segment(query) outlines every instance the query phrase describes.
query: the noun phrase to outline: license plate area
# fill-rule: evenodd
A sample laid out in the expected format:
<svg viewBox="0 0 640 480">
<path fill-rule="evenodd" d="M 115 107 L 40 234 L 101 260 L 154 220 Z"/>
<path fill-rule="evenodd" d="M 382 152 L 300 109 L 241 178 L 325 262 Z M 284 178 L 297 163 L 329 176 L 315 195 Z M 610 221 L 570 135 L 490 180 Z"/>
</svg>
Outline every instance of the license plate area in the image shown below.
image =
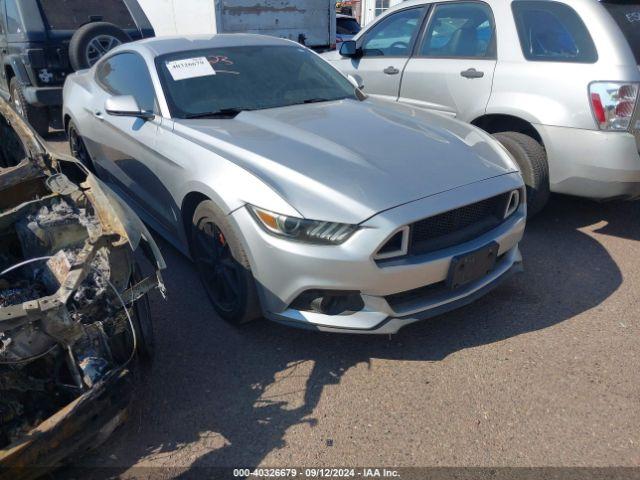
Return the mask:
<svg viewBox="0 0 640 480">
<path fill-rule="evenodd" d="M 448 287 L 453 290 L 458 289 L 468 284 L 478 280 L 491 272 L 495 266 L 499 249 L 499 245 L 493 241 L 492 243 L 481 248 L 463 255 L 457 256 L 452 259 L 446 283 Z"/>
</svg>

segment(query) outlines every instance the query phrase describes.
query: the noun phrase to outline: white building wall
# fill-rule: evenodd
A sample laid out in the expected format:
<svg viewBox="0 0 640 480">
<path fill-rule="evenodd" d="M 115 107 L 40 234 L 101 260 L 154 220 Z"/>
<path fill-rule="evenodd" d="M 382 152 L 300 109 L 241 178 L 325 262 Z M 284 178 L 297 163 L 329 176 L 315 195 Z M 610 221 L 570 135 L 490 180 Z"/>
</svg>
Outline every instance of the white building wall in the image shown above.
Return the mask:
<svg viewBox="0 0 640 480">
<path fill-rule="evenodd" d="M 138 0 L 147 15 L 158 36 L 227 33 L 243 32 L 271 35 L 296 41 L 304 40 L 306 46 L 321 48 L 326 48 L 335 43 L 336 20 L 334 0 Z"/>
<path fill-rule="evenodd" d="M 400 3 L 405 0 L 362 0 L 362 13 L 361 24 L 365 26 L 372 22 L 382 11 L 387 9 Z"/>
<path fill-rule="evenodd" d="M 157 36 L 217 33 L 216 28 L 215 0 L 138 0 L 143 9 L 154 27 Z"/>
</svg>

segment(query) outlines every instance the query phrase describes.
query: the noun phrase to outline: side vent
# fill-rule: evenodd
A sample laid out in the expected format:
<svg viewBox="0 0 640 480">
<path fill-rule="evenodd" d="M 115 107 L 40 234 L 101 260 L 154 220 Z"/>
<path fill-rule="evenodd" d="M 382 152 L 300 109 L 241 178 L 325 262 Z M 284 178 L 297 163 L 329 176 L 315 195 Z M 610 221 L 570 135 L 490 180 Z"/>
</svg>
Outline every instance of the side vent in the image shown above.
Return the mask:
<svg viewBox="0 0 640 480">
<path fill-rule="evenodd" d="M 519 190 L 515 190 L 510 193 L 505 212 L 504 219 L 506 219 L 512 215 L 519 208 L 521 195 Z"/>
<path fill-rule="evenodd" d="M 375 260 L 382 260 L 406 255 L 408 253 L 409 235 L 409 226 L 404 226 L 389 238 L 378 251 L 374 257 Z"/>
</svg>

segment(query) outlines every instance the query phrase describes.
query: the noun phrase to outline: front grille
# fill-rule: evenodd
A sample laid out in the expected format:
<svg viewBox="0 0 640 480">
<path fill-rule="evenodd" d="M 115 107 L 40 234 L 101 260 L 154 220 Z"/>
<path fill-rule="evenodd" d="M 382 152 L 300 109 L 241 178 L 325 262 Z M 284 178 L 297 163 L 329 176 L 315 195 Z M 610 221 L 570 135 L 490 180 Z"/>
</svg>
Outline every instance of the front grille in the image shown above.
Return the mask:
<svg viewBox="0 0 640 480">
<path fill-rule="evenodd" d="M 410 226 L 409 255 L 415 255 L 422 254 L 438 250 L 469 241 L 497 227 L 505 220 L 504 215 L 512 192 L 508 192 L 493 197 L 421 220 Z"/>
</svg>

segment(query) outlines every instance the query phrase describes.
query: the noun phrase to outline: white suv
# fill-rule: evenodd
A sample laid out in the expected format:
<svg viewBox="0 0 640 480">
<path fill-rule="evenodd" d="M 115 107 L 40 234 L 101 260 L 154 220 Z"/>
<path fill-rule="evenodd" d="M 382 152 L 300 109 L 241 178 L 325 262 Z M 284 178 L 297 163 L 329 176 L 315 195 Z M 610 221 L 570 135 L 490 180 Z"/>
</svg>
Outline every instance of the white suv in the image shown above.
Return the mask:
<svg viewBox="0 0 640 480">
<path fill-rule="evenodd" d="M 346 74 L 354 76 L 364 87 L 365 92 L 437 110 L 473 124 L 495 135 L 511 153 L 519 164 L 528 187 L 530 213 L 535 213 L 544 206 L 550 191 L 597 199 L 632 198 L 640 196 L 640 109 L 636 108 L 640 79 L 640 1 L 602 0 L 485 0 L 412 0 L 400 4 L 377 19 L 350 42 L 343 43 L 340 52 L 329 52 L 323 57 Z"/>
</svg>

